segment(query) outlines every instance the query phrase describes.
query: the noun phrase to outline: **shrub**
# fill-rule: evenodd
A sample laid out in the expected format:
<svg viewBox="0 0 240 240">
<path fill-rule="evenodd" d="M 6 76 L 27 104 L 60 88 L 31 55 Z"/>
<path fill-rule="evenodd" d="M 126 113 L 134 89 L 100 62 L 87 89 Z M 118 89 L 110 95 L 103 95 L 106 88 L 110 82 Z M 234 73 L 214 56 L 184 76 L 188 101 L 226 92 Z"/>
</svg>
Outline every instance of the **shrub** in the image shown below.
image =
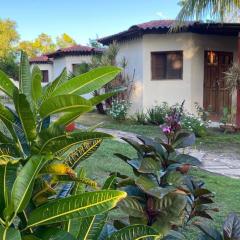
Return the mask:
<svg viewBox="0 0 240 240">
<path fill-rule="evenodd" d="M 132 116 L 132 120 L 139 124 L 145 125 L 146 123 L 147 125 L 147 115 L 142 111 L 137 111 L 133 117 Z"/>
<path fill-rule="evenodd" d="M 203 137 L 207 135 L 207 129 L 206 124 L 201 118 L 194 116 L 196 115 L 190 114 L 184 114 L 181 121 L 181 124 L 183 128 L 188 130 L 194 133 L 198 137 Z"/>
<path fill-rule="evenodd" d="M 165 118 L 169 112 L 170 110 L 170 109 L 169 105 L 165 102 L 162 103 L 162 104 L 155 106 L 151 108 L 147 109 L 147 119 L 148 123 L 153 124 L 160 125 L 164 123 Z"/>
<path fill-rule="evenodd" d="M 129 102 L 125 100 L 120 100 L 116 99 L 112 101 L 112 105 L 110 109 L 108 110 L 108 114 L 115 120 L 120 120 L 118 121 L 124 120 L 126 119 L 128 108 L 129 110 L 130 104 Z"/>
<path fill-rule="evenodd" d="M 117 206 L 129 217 L 126 219 L 114 220 L 114 226 L 122 228 L 128 222 L 131 224 L 145 224 L 149 226 L 164 239 L 185 239 L 180 230 L 191 224 L 192 220 L 199 217 L 212 219 L 208 212 L 217 211 L 209 205 L 213 202 L 213 194 L 205 188 L 203 183 L 188 174 L 189 168 L 193 165 L 200 165 L 199 160 L 192 156 L 180 153 L 178 149 L 183 148 L 194 144 L 195 138 L 194 134 L 182 129 L 180 123 L 182 115 L 181 107 L 178 109 L 173 109 L 166 123 L 162 128 L 164 133 L 162 139 L 158 138 L 154 140 L 143 136 L 138 137 L 140 143 L 129 139 L 123 139 L 128 143 L 137 151 L 137 157 L 133 158 L 120 154 L 116 154 L 119 158 L 132 167 L 135 177 L 125 176 L 118 173 L 118 180 L 117 185 L 119 189 L 126 191 L 129 195 Z"/>
</svg>

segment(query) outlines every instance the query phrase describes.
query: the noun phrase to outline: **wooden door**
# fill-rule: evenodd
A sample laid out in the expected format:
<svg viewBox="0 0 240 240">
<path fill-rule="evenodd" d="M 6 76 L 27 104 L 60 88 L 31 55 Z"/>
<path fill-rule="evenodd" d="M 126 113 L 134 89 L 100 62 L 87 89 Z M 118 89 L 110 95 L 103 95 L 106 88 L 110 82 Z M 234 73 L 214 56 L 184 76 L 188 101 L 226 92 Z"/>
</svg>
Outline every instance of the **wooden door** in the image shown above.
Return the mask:
<svg viewBox="0 0 240 240">
<path fill-rule="evenodd" d="M 226 89 L 226 84 L 224 78 L 224 72 L 226 72 L 232 64 L 233 60 L 233 54 L 229 52 L 215 52 L 205 51 L 205 58 L 204 81 L 204 109 L 211 109 L 211 116 L 212 120 L 220 120 L 221 116 L 222 116 L 224 107 L 227 107 L 230 112 L 231 110 L 231 95 L 228 89 Z"/>
</svg>

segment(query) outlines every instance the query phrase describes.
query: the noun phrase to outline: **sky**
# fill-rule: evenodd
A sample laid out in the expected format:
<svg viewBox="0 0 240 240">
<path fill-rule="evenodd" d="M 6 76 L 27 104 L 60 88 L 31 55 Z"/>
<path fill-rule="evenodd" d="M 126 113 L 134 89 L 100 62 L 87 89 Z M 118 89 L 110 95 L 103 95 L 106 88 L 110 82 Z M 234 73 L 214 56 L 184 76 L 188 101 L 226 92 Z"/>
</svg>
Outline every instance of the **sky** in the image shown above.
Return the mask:
<svg viewBox="0 0 240 240">
<path fill-rule="evenodd" d="M 158 19 L 170 19 L 175 18 L 179 10 L 178 0 L 0 0 L 0 18 L 3 19 L 8 18 L 17 22 L 17 30 L 20 34 L 21 40 L 32 40 L 43 32 L 48 34 L 54 38 L 62 33 L 66 33 L 75 39 L 78 44 L 85 44 L 89 42 L 89 38 L 94 39 L 97 35 L 100 37 L 107 36 L 127 29 L 132 25 Z"/>
</svg>

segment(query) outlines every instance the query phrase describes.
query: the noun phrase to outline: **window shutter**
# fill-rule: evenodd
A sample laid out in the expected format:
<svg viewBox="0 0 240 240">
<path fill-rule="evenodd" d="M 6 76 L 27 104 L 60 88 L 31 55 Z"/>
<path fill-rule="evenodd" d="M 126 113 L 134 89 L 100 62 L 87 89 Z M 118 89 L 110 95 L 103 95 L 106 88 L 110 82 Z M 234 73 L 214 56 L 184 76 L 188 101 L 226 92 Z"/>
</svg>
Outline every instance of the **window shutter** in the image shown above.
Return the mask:
<svg viewBox="0 0 240 240">
<path fill-rule="evenodd" d="M 152 80 L 165 79 L 166 77 L 166 54 L 164 53 L 152 53 L 151 56 L 151 62 L 152 62 L 151 66 L 152 76 Z"/>
</svg>

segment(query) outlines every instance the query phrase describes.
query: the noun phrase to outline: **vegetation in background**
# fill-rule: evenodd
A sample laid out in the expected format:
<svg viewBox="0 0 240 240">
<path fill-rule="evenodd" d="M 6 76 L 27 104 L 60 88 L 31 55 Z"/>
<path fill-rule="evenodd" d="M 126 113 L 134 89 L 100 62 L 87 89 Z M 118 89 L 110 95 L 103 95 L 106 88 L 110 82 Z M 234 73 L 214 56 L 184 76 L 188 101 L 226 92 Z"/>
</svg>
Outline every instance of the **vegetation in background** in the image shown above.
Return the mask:
<svg viewBox="0 0 240 240">
<path fill-rule="evenodd" d="M 181 108 L 182 107 L 178 104 L 171 106 L 168 103 L 164 102 L 163 103 L 155 106 L 146 110 L 148 111 L 146 113 L 142 112 L 144 111 L 138 112 L 133 116 L 133 119 L 137 122 L 141 124 L 150 124 L 159 125 L 157 126 L 164 124 L 169 114 L 171 113 L 172 109 L 176 108 L 179 112 Z M 184 111 L 182 114 L 181 121 L 181 125 L 183 128 L 195 133 L 196 137 L 202 137 L 206 135 L 207 134 L 206 125 L 206 121 L 202 120 L 201 118 L 207 119 L 207 112 L 201 110 L 197 104 L 196 106 L 199 115 L 197 118 L 195 115 L 188 113 Z"/>
<path fill-rule="evenodd" d="M 226 19 L 230 20 L 229 17 L 233 17 L 237 15 L 237 19 L 231 19 L 234 21 L 239 20 L 238 14 L 232 14 L 238 12 L 239 13 L 240 6 L 240 2 L 237 0 L 185 0 L 181 0 L 179 3 L 181 9 L 177 17 L 177 19 L 180 23 L 184 23 L 184 21 L 193 20 L 202 20 L 206 18 L 206 17 L 210 17 L 213 20 L 220 21 L 224 21 L 222 20 Z"/>
<path fill-rule="evenodd" d="M 111 106 L 108 111 L 108 113 L 114 120 L 121 121 L 126 120 L 127 115 L 129 107 L 130 107 L 130 103 L 124 100 L 122 100 L 114 99 L 111 104 Z"/>
<path fill-rule="evenodd" d="M 16 30 L 16 22 L 13 21 L 9 19 L 3 20 L 5 19 L 0 19 L 0 30 L 1 28 L 0 35 L 0 60 L 3 61 L 1 60 L 9 57 L 9 56 L 15 49 L 19 39 L 19 35 L 17 31 Z"/>
</svg>

